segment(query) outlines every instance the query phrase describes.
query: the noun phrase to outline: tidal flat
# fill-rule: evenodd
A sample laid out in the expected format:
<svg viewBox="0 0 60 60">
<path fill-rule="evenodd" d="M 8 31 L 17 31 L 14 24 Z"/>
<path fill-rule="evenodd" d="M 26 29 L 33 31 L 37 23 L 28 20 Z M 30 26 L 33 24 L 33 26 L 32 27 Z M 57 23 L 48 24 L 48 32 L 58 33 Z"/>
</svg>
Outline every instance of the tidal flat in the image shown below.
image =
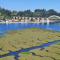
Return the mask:
<svg viewBox="0 0 60 60">
<path fill-rule="evenodd" d="M 52 42 L 53 41 L 60 40 L 60 32 L 58 32 L 47 30 L 40 29 L 34 28 L 30 28 L 32 29 L 19 30 L 21 31 L 17 30 L 19 31 L 10 31 L 6 33 L 8 34 L 4 35 L 6 36 L 0 37 L 0 55 L 6 54 L 10 52 L 11 51 L 17 51 L 21 49 L 28 48 L 36 46 L 39 46 L 45 43 Z M 21 60 L 30 60 L 28 59 L 33 60 L 55 60 L 53 59 L 58 60 L 60 59 L 60 44 L 55 44 L 57 45 L 50 46 L 46 48 L 41 50 L 42 49 L 36 49 L 31 51 L 25 55 L 25 53 L 21 54 L 20 58 L 18 59 Z M 0 60 L 10 60 L 8 59 L 13 60 L 14 60 L 14 57 L 8 56 L 10 57 L 0 58 Z"/>
</svg>

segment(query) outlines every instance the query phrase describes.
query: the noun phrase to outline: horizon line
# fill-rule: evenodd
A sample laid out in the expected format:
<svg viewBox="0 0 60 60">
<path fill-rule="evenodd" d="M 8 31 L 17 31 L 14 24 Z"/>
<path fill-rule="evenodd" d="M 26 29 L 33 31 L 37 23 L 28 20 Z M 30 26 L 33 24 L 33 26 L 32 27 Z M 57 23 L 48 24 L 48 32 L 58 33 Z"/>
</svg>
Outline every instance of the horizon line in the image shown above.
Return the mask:
<svg viewBox="0 0 60 60">
<path fill-rule="evenodd" d="M 5 9 L 11 11 L 18 11 L 16 12 L 23 11 L 29 10 L 33 12 L 35 11 L 33 10 L 40 9 L 45 9 L 47 11 L 52 9 L 57 12 L 60 12 L 60 11 L 56 11 L 58 10 L 52 8 L 48 9 L 44 8 L 38 8 L 31 10 L 33 9 L 27 9 L 19 10 L 15 9 L 17 10 L 13 9 L 5 8 L 0 6 L 0 8 Z"/>
</svg>

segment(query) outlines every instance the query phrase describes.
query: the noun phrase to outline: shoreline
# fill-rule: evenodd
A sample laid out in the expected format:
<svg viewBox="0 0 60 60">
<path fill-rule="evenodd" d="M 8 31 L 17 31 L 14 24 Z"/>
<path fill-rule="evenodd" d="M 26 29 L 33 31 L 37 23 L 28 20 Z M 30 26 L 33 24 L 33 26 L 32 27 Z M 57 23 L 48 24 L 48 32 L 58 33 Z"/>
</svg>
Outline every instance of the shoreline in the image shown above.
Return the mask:
<svg viewBox="0 0 60 60">
<path fill-rule="evenodd" d="M 39 23 L 37 24 L 41 23 L 44 24 L 45 23 L 50 24 L 48 23 L 53 23 L 53 21 L 48 22 L 44 21 L 46 22 L 0 22 L 0 24 L 7 23 L 5 24 L 16 23 Z"/>
</svg>

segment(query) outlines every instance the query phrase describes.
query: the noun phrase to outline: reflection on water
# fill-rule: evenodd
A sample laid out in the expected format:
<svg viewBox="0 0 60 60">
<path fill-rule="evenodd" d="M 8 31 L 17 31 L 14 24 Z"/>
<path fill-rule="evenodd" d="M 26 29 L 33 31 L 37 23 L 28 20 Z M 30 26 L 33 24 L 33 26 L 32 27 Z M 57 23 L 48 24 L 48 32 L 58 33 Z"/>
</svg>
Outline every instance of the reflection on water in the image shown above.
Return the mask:
<svg viewBox="0 0 60 60">
<path fill-rule="evenodd" d="M 31 23 L 21 23 L 23 24 L 19 23 L 15 23 L 13 24 L 0 24 L 0 34 L 4 32 L 6 32 L 12 30 L 21 30 L 29 28 L 39 28 L 51 30 L 58 31 L 60 31 L 60 23 L 47 24 L 37 24 L 33 23 L 35 24 Z"/>
</svg>

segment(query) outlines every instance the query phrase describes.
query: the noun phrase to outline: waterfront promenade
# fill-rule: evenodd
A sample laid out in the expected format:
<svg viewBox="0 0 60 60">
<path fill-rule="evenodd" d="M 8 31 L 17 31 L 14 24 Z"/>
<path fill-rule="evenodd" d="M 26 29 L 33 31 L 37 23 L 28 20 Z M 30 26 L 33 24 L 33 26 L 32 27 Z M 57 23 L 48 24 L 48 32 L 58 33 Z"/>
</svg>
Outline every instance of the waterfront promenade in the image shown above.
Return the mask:
<svg viewBox="0 0 60 60">
<path fill-rule="evenodd" d="M 21 17 L 17 16 L 19 17 L 14 17 L 11 19 L 0 20 L 0 23 L 43 23 L 41 24 L 47 23 L 48 24 L 54 22 L 60 22 L 60 17 L 58 16 L 52 15 L 54 16 L 51 16 L 47 18 L 35 17 Z"/>
</svg>

